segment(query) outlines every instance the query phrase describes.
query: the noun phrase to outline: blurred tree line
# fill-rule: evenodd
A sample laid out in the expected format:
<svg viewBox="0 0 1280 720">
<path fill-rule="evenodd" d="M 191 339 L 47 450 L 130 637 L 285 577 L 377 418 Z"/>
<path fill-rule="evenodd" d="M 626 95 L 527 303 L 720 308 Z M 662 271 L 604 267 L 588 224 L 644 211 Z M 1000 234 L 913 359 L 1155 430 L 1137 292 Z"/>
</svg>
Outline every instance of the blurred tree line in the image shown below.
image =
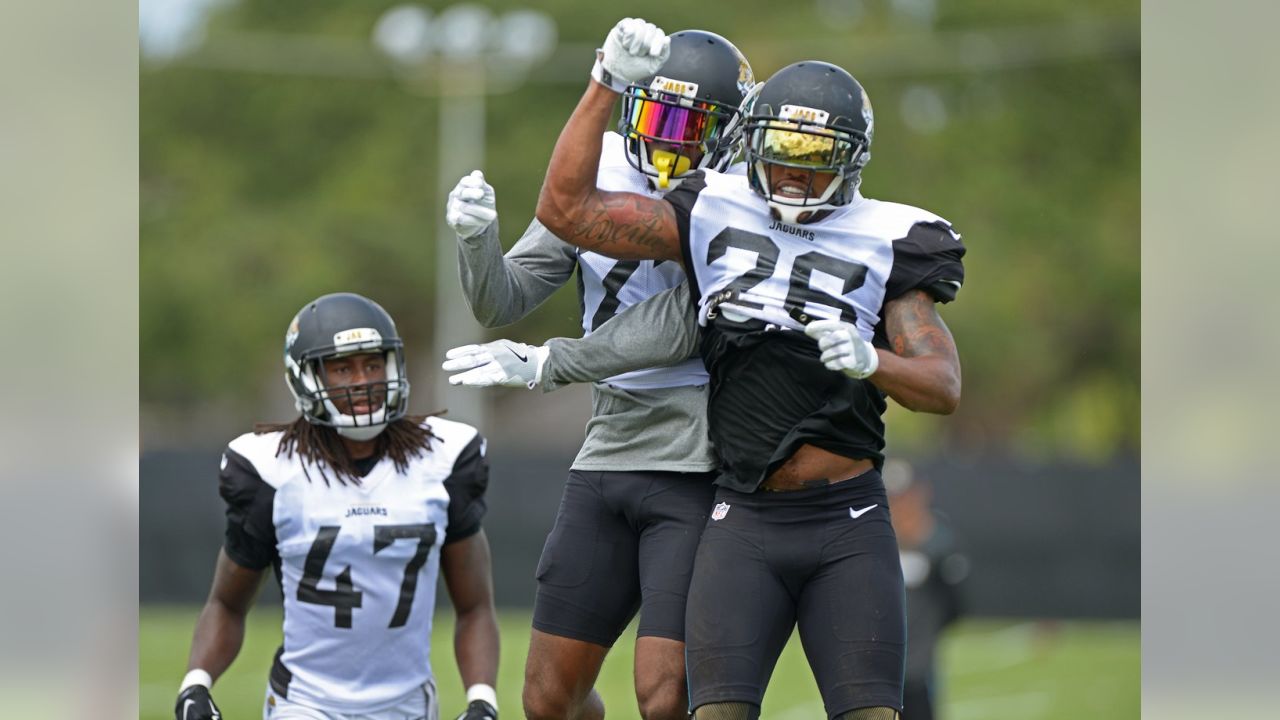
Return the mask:
<svg viewBox="0 0 1280 720">
<path fill-rule="evenodd" d="M 877 110 L 875 142 L 863 189 L 868 196 L 923 206 L 953 221 L 969 248 L 966 289 L 942 311 L 960 346 L 966 383 L 961 411 L 946 420 L 891 409 L 891 442 L 913 451 L 1010 449 L 1039 457 L 1072 456 L 1100 461 L 1136 449 L 1139 441 L 1139 3 L 1096 0 L 946 2 L 942 0 L 742 0 L 732 4 L 650 3 L 643 14 L 668 30 L 701 27 L 727 36 L 747 54 L 759 80 L 792 61 L 815 58 L 842 64 L 864 83 Z M 196 418 L 217 406 L 250 415 L 280 376 L 278 348 L 288 318 L 302 303 L 326 291 L 349 290 L 373 296 L 390 310 L 409 338 L 431 338 L 435 236 L 448 188 L 435 187 L 437 99 L 409 92 L 389 71 L 373 77 L 341 77 L 341 72 L 218 68 L 199 59 L 239 38 L 325 38 L 368 50 L 360 68 L 380 66 L 367 38 L 388 2 L 313 3 L 308 0 L 241 0 L 224 4 L 212 17 L 203 49 L 166 62 L 143 59 L 141 80 L 141 397 L 143 414 Z M 524 86 L 488 99 L 485 173 L 497 190 L 504 245 L 510 247 L 529 221 L 553 142 L 585 85 L 593 48 L 617 19 L 638 11 L 617 4 L 555 1 L 536 4 L 556 18 L 561 46 L 585 48 L 562 75 L 536 71 Z M 577 294 L 569 286 L 532 317 L 500 334 L 528 341 L 577 333 Z M 496 12 L 521 4 L 482 2 Z"/>
</svg>

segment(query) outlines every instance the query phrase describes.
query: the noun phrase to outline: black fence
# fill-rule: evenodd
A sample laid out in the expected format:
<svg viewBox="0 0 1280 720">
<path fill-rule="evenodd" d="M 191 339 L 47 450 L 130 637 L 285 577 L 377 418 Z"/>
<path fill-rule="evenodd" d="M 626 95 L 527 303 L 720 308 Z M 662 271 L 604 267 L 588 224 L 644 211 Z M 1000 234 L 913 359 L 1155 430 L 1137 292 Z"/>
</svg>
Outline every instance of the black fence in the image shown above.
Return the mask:
<svg viewBox="0 0 1280 720">
<path fill-rule="evenodd" d="M 1140 476 L 1136 457 L 1100 467 L 1023 463 L 999 457 L 963 463 L 923 462 L 919 468 L 934 484 L 935 504 L 945 514 L 971 567 L 964 594 L 969 614 L 989 616 L 1136 618 L 1140 608 Z M 205 599 L 223 531 L 223 507 L 216 490 L 220 448 L 205 450 L 153 452 L 140 458 L 140 601 L 190 603 Z M 529 606 L 533 600 L 535 567 L 559 502 L 562 483 L 573 454 L 504 451 L 499 447 L 490 449 L 492 476 L 485 527 L 492 547 L 497 601 L 501 606 Z"/>
</svg>

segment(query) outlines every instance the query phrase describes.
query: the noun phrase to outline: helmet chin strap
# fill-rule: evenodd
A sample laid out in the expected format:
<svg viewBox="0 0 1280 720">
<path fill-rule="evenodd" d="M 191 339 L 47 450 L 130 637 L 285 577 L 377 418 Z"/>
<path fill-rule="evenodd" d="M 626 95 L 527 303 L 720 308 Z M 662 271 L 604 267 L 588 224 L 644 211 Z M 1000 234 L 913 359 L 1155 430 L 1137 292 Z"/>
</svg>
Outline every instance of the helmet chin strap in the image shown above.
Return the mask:
<svg viewBox="0 0 1280 720">
<path fill-rule="evenodd" d="M 387 418 L 388 409 L 385 404 L 369 415 L 370 422 L 362 425 L 359 417 L 342 413 L 330 399 L 326 398 L 321 401 L 332 423 L 332 427 L 342 436 L 351 439 L 360 441 L 372 439 L 384 430 L 387 425 Z"/>
<path fill-rule="evenodd" d="M 347 426 L 334 426 L 337 433 L 343 437 L 358 441 L 366 441 L 371 440 L 381 433 L 387 426 L 386 422 L 377 424 L 353 427 Z"/>
<path fill-rule="evenodd" d="M 781 222 L 788 224 L 798 224 L 800 215 L 810 213 L 811 208 L 807 207 L 779 203 L 771 200 L 768 203 L 770 207 L 777 216 Z"/>
</svg>

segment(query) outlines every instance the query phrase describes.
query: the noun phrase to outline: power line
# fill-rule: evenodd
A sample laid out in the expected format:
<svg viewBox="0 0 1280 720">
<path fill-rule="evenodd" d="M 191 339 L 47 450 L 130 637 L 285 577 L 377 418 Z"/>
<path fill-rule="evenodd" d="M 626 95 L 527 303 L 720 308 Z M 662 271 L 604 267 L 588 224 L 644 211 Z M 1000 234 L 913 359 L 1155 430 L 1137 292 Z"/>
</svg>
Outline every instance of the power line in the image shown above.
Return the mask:
<svg viewBox="0 0 1280 720">
<path fill-rule="evenodd" d="M 949 31 L 927 31 L 858 37 L 854 42 L 848 37 L 810 38 L 800 47 L 795 41 L 746 39 L 740 44 L 762 76 L 796 59 L 798 50 L 805 56 L 824 59 L 852 69 L 860 78 L 950 74 L 972 75 L 1097 60 L 1138 58 L 1141 46 L 1139 24 L 1131 21 L 1098 20 L 1092 21 Z M 143 71 L 171 67 L 245 73 L 366 80 L 392 80 L 397 69 L 364 39 L 248 32 L 223 32 L 212 37 L 198 49 L 165 62 L 144 62 Z M 549 59 L 531 69 L 527 81 L 546 84 L 581 83 L 596 49 L 593 43 L 561 43 Z M 489 68 L 501 85 L 501 67 Z"/>
</svg>

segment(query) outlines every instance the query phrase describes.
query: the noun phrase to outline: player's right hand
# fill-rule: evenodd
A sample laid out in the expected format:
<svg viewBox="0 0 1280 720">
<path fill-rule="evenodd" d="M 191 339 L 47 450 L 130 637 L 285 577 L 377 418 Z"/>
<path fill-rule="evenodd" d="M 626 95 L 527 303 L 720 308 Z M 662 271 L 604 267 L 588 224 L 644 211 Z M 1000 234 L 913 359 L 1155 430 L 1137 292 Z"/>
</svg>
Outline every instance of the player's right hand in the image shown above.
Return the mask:
<svg viewBox="0 0 1280 720">
<path fill-rule="evenodd" d="M 670 39 L 662 29 L 653 24 L 638 18 L 624 18 L 610 30 L 602 48 L 597 53 L 597 60 L 591 75 L 598 82 L 620 93 L 630 84 L 654 75 L 668 59 L 670 52 Z"/>
<path fill-rule="evenodd" d="M 442 365 L 443 371 L 460 373 L 449 377 L 449 384 L 473 387 L 489 387 L 498 386 L 534 388 L 541 379 L 542 367 L 549 354 L 549 348 L 542 346 L 532 346 L 503 339 L 484 344 L 463 346 L 446 351 L 446 360 Z"/>
<path fill-rule="evenodd" d="M 449 194 L 446 209 L 446 221 L 461 240 L 471 238 L 486 229 L 496 219 L 496 194 L 493 187 L 486 182 L 481 170 L 476 170 L 461 179 Z"/>
<path fill-rule="evenodd" d="M 207 687 L 198 684 L 189 686 L 179 694 L 175 708 L 175 714 L 176 720 L 221 720 L 222 716 L 214 702 Z"/>
<path fill-rule="evenodd" d="M 805 333 L 816 340 L 822 353 L 820 359 L 828 369 L 842 372 L 855 379 L 865 379 L 877 371 L 879 362 L 878 354 L 872 343 L 861 338 L 855 325 L 837 320 L 816 320 L 805 325 Z"/>
</svg>

